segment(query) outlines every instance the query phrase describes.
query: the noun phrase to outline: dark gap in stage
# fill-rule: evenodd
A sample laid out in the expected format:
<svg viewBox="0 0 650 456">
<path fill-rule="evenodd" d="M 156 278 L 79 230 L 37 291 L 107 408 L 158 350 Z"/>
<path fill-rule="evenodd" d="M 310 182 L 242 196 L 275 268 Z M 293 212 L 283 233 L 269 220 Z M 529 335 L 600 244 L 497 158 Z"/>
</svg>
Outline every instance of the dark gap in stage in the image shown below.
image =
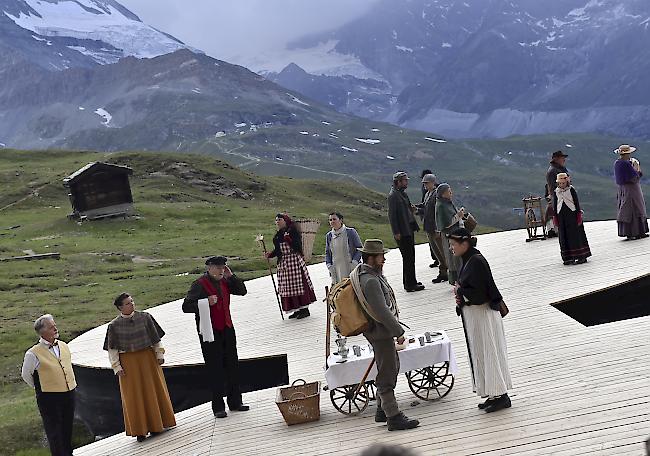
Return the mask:
<svg viewBox="0 0 650 456">
<path fill-rule="evenodd" d="M 646 274 L 619 284 L 579 296 L 550 304 L 562 312 L 585 326 L 591 326 L 641 317 L 650 315 L 650 274 Z"/>
</svg>

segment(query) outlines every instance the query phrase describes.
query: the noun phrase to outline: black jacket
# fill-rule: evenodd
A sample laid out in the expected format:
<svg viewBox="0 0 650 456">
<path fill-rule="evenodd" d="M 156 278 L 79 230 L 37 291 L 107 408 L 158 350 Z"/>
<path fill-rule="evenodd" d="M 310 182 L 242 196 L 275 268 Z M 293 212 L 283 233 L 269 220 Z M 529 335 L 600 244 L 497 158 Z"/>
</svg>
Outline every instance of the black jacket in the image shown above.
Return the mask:
<svg viewBox="0 0 650 456">
<path fill-rule="evenodd" d="M 400 234 L 401 236 L 408 237 L 413 236 L 414 231 L 419 231 L 419 227 L 411 210 L 411 203 L 409 198 L 404 190 L 399 190 L 394 187 L 392 187 L 388 196 L 388 216 L 392 231 L 394 235 Z"/>
<path fill-rule="evenodd" d="M 198 300 L 207 298 L 209 296 L 197 278 L 192 284 L 182 305 L 182 309 L 184 313 L 194 313 L 198 332 L 199 324 L 199 319 Z M 247 290 L 244 281 L 233 274 L 227 281 L 228 287 L 231 295 L 236 295 L 243 296 L 247 294 Z M 209 277 L 214 286 L 218 288 L 218 283 L 211 277 Z M 208 275 L 206 272 L 204 275 Z"/>
<path fill-rule="evenodd" d="M 461 305 L 478 305 L 489 303 L 492 309 L 498 310 L 502 297 L 495 283 L 487 260 L 481 255 L 480 251 L 472 247 L 463 256 L 463 265 L 460 271 L 458 280 L 459 286 L 458 291 L 462 298 Z"/>
<path fill-rule="evenodd" d="M 288 232 L 291 239 L 291 250 L 302 255 L 303 253 L 302 248 L 302 244 L 301 235 L 292 223 L 288 228 L 279 230 L 276 233 L 273 238 L 274 249 L 271 253 L 270 258 L 277 257 L 279 263 L 282 256 L 280 245 L 284 238 L 284 233 Z"/>
<path fill-rule="evenodd" d="M 436 224 L 436 219 L 435 214 L 436 204 L 437 198 L 435 188 L 428 200 L 424 203 L 422 207 L 423 227 L 424 231 L 428 233 L 432 233 L 437 231 Z"/>
<path fill-rule="evenodd" d="M 546 174 L 546 183 L 545 196 L 549 201 L 552 199 L 555 189 L 557 186 L 556 178 L 559 173 L 568 173 L 567 168 L 558 164 L 553 161 L 552 160 Z"/>
</svg>

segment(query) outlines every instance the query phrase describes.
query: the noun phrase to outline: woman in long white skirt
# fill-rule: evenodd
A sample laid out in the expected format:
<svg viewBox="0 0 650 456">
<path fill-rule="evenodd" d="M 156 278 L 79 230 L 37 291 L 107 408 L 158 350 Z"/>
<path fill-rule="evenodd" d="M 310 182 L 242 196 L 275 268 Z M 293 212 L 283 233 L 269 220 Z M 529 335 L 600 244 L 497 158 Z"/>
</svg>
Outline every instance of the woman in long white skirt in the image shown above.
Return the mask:
<svg viewBox="0 0 650 456">
<path fill-rule="evenodd" d="M 479 396 L 488 399 L 477 406 L 487 412 L 492 412 L 512 406 L 507 392 L 512 386 L 507 357 L 507 349 L 500 307 L 503 299 L 495 283 L 489 265 L 486 260 L 476 248 L 476 239 L 463 227 L 452 232 L 448 237 L 454 256 L 462 258 L 463 264 L 454 290 L 456 295 L 457 311 L 462 317 L 468 345 L 474 390 Z"/>
</svg>

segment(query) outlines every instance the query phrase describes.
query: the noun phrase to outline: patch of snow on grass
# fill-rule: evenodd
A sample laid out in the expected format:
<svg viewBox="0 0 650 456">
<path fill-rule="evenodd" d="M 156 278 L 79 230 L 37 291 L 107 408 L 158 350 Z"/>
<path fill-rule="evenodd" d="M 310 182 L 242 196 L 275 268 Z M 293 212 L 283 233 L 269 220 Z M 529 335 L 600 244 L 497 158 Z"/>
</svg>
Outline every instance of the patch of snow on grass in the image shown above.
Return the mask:
<svg viewBox="0 0 650 456">
<path fill-rule="evenodd" d="M 358 150 L 354 148 L 350 148 L 345 146 L 341 146 L 341 149 L 352 152 L 358 152 Z"/>
<path fill-rule="evenodd" d="M 428 137 L 426 137 L 423 139 L 430 141 L 440 143 L 446 143 L 447 141 L 445 140 Z"/>
<path fill-rule="evenodd" d="M 354 139 L 358 141 L 367 144 L 377 144 L 381 142 L 382 141 L 377 139 L 361 138 L 356 138 Z"/>
</svg>

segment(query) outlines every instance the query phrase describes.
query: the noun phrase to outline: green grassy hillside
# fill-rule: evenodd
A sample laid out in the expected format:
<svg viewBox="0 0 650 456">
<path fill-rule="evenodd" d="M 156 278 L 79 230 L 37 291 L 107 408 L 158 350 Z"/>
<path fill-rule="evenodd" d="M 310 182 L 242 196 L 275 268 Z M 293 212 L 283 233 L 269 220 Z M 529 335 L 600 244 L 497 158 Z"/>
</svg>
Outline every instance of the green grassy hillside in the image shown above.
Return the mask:
<svg viewBox="0 0 650 456">
<path fill-rule="evenodd" d="M 469 208 L 481 223 L 506 229 L 521 227 L 524 220 L 512 209 L 522 206 L 521 199 L 529 194 L 543 195 L 546 171 L 551 153 L 560 148 L 570 155 L 567 163 L 588 220 L 612 219 L 616 212 L 616 188 L 612 175 L 615 156 L 611 151 L 620 144 L 631 142 L 640 148 L 636 155 L 646 166 L 650 161 L 650 143 L 592 134 L 575 134 L 524 136 L 490 140 L 441 140 L 427 133 L 369 121 L 342 122 L 337 118 L 328 123 L 314 122 L 309 126 L 262 129 L 254 132 L 244 131 L 213 139 L 205 143 L 192 145 L 193 150 L 226 158 L 238 167 L 264 175 L 288 175 L 299 177 L 316 175 L 359 183 L 382 193 L 389 191 L 392 172 L 403 170 L 418 178 L 422 169 L 429 168 L 442 180 L 452 184 L 458 204 Z M 419 199 L 419 182 L 412 179 L 411 195 Z M 357 140 L 369 138 L 378 141 L 372 145 Z M 645 182 L 645 190 L 650 192 L 650 186 Z M 343 146 L 356 151 L 344 150 Z"/>
<path fill-rule="evenodd" d="M 63 341 L 114 318 L 113 298 L 125 290 L 135 295 L 141 309 L 183 297 L 194 275 L 202 272 L 204 257 L 218 253 L 228 255 L 234 270 L 246 279 L 268 274 L 267 265 L 254 239 L 261 232 L 269 242 L 275 230 L 274 219 L 276 212 L 286 211 L 295 216 L 316 217 L 323 221 L 313 251 L 323 253 L 327 214 L 334 209 L 343 212 L 349 226 L 355 226 L 363 238 L 380 237 L 393 247 L 385 209 L 385 196 L 350 183 L 313 180 L 300 180 L 289 177 L 259 177 L 204 155 L 145 153 L 110 153 L 0 150 L 0 259 L 22 255 L 29 250 L 38 253 L 61 252 L 61 260 L 0 262 L 0 290 L 2 297 L 0 316 L 0 379 L 0 448 L 12 455 L 19 449 L 43 447 L 43 434 L 32 391 L 19 380 L 23 353 L 37 340 L 31 326 L 35 317 L 48 312 L 56 316 Z M 66 219 L 71 207 L 61 179 L 93 160 L 129 165 L 134 171 L 131 181 L 137 217 L 78 223 Z M 249 195 L 245 198 L 222 195 L 242 192 Z M 317 255 L 312 261 L 323 261 Z"/>
</svg>

